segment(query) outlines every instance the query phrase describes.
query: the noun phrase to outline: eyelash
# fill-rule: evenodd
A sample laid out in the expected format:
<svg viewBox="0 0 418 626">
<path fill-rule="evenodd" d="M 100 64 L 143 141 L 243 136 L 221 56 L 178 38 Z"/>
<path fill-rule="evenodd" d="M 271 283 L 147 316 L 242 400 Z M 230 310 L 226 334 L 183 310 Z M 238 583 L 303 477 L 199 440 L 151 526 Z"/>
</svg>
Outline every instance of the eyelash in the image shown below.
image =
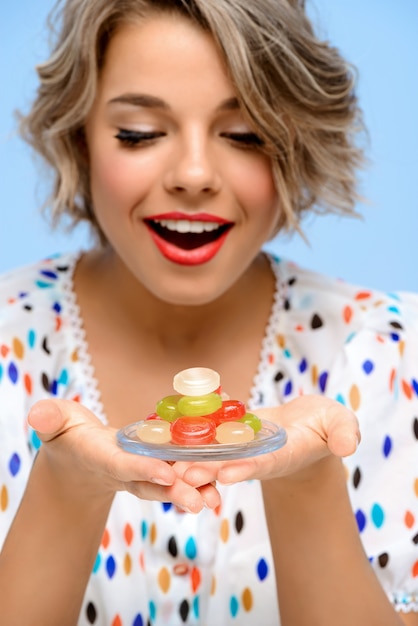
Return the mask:
<svg viewBox="0 0 418 626">
<path fill-rule="evenodd" d="M 254 133 L 223 133 L 222 136 L 234 142 L 235 143 L 240 144 L 244 147 L 262 147 L 264 144 L 263 140 L 257 135 Z"/>
<path fill-rule="evenodd" d="M 120 129 L 115 136 L 121 143 L 128 147 L 136 147 L 159 138 L 165 135 L 165 133 L 151 131 L 147 132 L 124 129 Z M 245 148 L 257 147 L 261 147 L 265 144 L 260 137 L 254 133 L 222 133 L 221 136 Z"/>
<path fill-rule="evenodd" d="M 126 129 L 120 129 L 115 136 L 120 142 L 128 147 L 135 147 L 139 145 L 144 143 L 151 142 L 156 139 L 160 137 L 164 136 L 164 133 L 151 131 L 147 132 L 139 131 L 134 131 Z"/>
</svg>

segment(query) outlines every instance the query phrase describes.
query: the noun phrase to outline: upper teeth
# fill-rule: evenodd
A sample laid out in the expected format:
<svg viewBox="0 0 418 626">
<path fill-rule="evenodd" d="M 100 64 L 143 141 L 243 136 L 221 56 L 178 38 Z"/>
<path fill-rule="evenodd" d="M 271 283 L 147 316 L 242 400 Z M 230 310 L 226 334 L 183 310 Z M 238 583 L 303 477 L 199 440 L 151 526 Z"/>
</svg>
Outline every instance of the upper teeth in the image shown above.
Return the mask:
<svg viewBox="0 0 418 626">
<path fill-rule="evenodd" d="M 167 220 L 163 219 L 161 220 L 153 220 L 162 226 L 172 231 L 175 231 L 181 233 L 196 233 L 209 232 L 215 230 L 220 227 L 220 224 L 215 222 L 194 221 L 188 220 Z"/>
</svg>

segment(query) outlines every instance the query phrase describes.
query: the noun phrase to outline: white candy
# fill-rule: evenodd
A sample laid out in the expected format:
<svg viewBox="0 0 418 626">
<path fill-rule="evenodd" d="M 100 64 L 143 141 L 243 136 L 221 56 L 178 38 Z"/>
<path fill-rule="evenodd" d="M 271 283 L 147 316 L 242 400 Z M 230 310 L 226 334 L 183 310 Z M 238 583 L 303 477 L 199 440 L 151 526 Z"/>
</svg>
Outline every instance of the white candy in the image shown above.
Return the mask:
<svg viewBox="0 0 418 626">
<path fill-rule="evenodd" d="M 173 381 L 173 387 L 176 392 L 183 395 L 194 396 L 206 395 L 215 391 L 220 387 L 220 375 L 215 371 L 209 368 L 199 367 L 184 369 L 175 375 Z"/>
</svg>

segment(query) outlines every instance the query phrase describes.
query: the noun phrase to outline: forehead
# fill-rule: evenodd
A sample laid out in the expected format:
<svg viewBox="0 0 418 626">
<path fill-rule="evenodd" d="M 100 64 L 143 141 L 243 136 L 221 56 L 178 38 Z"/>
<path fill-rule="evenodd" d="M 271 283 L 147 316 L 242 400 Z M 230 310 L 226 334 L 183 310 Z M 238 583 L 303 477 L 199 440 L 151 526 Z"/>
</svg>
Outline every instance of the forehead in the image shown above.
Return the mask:
<svg viewBox="0 0 418 626">
<path fill-rule="evenodd" d="M 193 86 L 193 91 L 201 90 L 209 92 L 209 85 L 214 91 L 222 92 L 221 98 L 231 97 L 234 93 L 225 62 L 220 53 L 211 35 L 185 17 L 167 14 L 149 16 L 142 20 L 121 25 L 109 42 L 99 80 L 99 87 L 114 95 L 136 87 L 162 96 L 164 91 L 175 91 L 180 93 L 184 90 L 189 91 Z"/>
</svg>

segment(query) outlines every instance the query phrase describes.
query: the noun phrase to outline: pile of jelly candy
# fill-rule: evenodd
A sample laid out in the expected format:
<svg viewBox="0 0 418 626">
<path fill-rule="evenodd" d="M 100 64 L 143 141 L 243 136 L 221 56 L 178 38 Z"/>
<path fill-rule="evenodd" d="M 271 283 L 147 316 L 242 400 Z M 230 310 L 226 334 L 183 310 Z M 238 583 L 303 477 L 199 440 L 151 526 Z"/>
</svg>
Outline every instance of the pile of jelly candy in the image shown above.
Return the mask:
<svg viewBox="0 0 418 626">
<path fill-rule="evenodd" d="M 252 441 L 262 426 L 260 419 L 252 413 L 248 413 L 243 402 L 225 398 L 221 391 L 219 374 L 210 368 L 195 367 L 180 371 L 174 376 L 173 387 L 177 394 L 166 396 L 157 402 L 154 412 L 137 425 L 137 438 L 144 442 L 155 444 L 172 444 L 190 446 L 213 444 L 242 444 Z"/>
</svg>

